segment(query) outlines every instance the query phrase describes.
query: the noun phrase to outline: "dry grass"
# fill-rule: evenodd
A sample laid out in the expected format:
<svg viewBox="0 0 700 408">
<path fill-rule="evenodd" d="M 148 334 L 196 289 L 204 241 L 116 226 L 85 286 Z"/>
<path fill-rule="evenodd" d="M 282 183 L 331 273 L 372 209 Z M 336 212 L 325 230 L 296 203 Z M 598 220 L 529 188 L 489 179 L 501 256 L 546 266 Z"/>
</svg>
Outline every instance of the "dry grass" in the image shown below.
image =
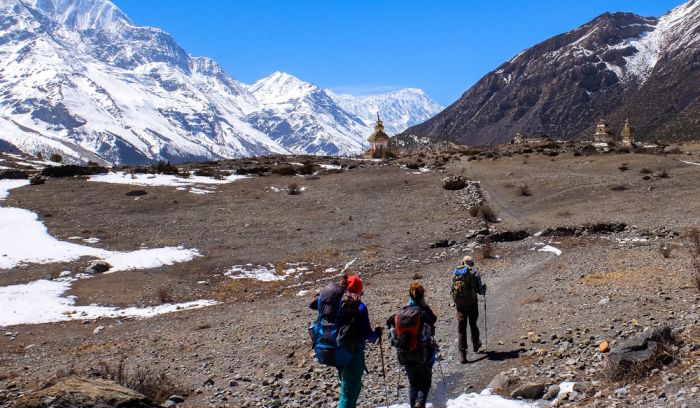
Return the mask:
<svg viewBox="0 0 700 408">
<path fill-rule="evenodd" d="M 688 231 L 687 235 L 690 245 L 691 258 L 692 270 L 693 268 L 692 277 L 692 283 L 698 290 L 700 293 L 700 228 L 693 228 Z"/>
<path fill-rule="evenodd" d="M 652 174 L 653 172 L 653 171 L 647 168 L 643 168 L 640 170 L 640 174 Z"/>
<path fill-rule="evenodd" d="M 470 215 L 473 217 L 479 216 L 483 221 L 491 223 L 497 223 L 498 219 L 496 214 L 494 210 L 490 207 L 485 205 L 478 207 L 471 207 L 469 210 Z"/>
<path fill-rule="evenodd" d="M 534 295 L 532 296 L 531 296 L 521 300 L 520 304 L 523 305 L 528 305 L 538 303 L 540 303 L 544 301 L 544 297 L 541 295 Z"/>
<path fill-rule="evenodd" d="M 671 257 L 673 246 L 669 243 L 662 243 L 659 248 L 659 250 L 663 258 L 667 259 Z"/>
<path fill-rule="evenodd" d="M 619 281 L 626 277 L 626 272 L 609 272 L 607 273 L 595 273 L 587 275 L 579 279 L 578 282 L 591 286 L 601 286 L 610 284 L 610 283 Z"/>
<path fill-rule="evenodd" d="M 290 183 L 287 188 L 288 194 L 291 195 L 297 195 L 301 194 L 302 191 L 300 186 L 296 183 Z"/>
<path fill-rule="evenodd" d="M 160 287 L 157 291 L 157 295 L 158 299 L 162 304 L 169 303 L 173 303 L 172 289 L 165 287 Z"/>
<path fill-rule="evenodd" d="M 565 210 L 563 211 L 559 211 L 555 214 L 557 217 L 564 218 L 568 218 L 572 216 L 573 214 L 570 212 Z"/>
<path fill-rule="evenodd" d="M 482 259 L 491 259 L 494 257 L 493 250 L 493 245 L 490 241 L 486 240 L 482 245 L 480 250 L 480 254 Z"/>
<path fill-rule="evenodd" d="M 148 367 L 137 366 L 129 369 L 126 364 L 126 357 L 122 356 L 114 363 L 104 361 L 98 362 L 98 366 L 90 369 L 90 376 L 113 381 L 126 387 L 141 393 L 153 401 L 158 402 L 164 402 L 170 395 L 181 394 L 182 390 L 176 385 L 163 369 Z"/>
<path fill-rule="evenodd" d="M 531 190 L 528 184 L 524 183 L 526 184 L 521 184 L 517 187 L 517 191 L 518 195 L 523 196 L 531 196 L 532 194 Z"/>
<path fill-rule="evenodd" d="M 627 186 L 621 184 L 617 184 L 610 187 L 610 190 L 613 191 L 623 191 L 627 190 Z"/>
</svg>

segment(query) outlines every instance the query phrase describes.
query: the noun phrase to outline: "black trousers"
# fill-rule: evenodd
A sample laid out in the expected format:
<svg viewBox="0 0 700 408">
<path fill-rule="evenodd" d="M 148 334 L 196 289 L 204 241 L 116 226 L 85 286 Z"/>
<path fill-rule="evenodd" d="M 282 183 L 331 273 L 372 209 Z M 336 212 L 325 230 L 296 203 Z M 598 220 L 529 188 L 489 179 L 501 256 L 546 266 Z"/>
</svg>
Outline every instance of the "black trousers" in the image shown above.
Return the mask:
<svg viewBox="0 0 700 408">
<path fill-rule="evenodd" d="M 469 305 L 457 302 L 456 304 L 458 325 L 459 345 L 458 345 L 460 352 L 467 352 L 466 328 L 468 323 L 470 329 L 472 344 L 475 350 L 477 345 L 480 345 L 480 335 L 477 323 L 479 312 L 478 301 Z"/>
<path fill-rule="evenodd" d="M 417 400 L 420 401 L 424 404 L 427 402 L 428 394 L 430 390 L 432 382 L 432 360 L 427 363 L 422 365 L 408 365 L 404 366 L 408 378 L 409 386 L 409 393 L 410 407 L 414 407 Z"/>
</svg>

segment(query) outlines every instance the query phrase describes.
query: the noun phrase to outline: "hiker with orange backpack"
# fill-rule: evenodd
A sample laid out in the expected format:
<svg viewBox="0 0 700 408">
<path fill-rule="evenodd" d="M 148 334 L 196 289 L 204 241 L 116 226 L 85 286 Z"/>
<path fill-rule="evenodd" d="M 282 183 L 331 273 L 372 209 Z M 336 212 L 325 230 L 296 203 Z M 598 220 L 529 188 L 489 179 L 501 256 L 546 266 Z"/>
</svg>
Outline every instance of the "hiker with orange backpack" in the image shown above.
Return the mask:
<svg viewBox="0 0 700 408">
<path fill-rule="evenodd" d="M 464 364 L 468 362 L 467 357 L 467 336 L 466 332 L 467 324 L 469 324 L 473 349 L 475 353 L 479 351 L 482 345 L 479 330 L 477 324 L 479 313 L 478 299 L 477 294 L 485 296 L 486 290 L 486 285 L 482 283 L 481 278 L 475 267 L 473 258 L 469 256 L 465 256 L 462 261 L 461 267 L 454 269 L 451 292 L 456 307 L 458 324 L 458 346 L 461 356 L 461 363 Z"/>
<path fill-rule="evenodd" d="M 310 305 L 311 308 L 318 311 L 317 321 L 309 329 L 312 339 L 317 360 L 322 364 L 337 367 L 341 382 L 341 390 L 338 408 L 355 408 L 362 386 L 362 374 L 366 370 L 365 361 L 365 349 L 366 341 L 375 342 L 380 338 L 383 332 L 383 327 L 377 327 L 373 330 L 370 324 L 367 306 L 360 300 L 363 293 L 363 283 L 359 276 L 344 274 L 340 283 L 331 283 L 319 291 Z"/>
<path fill-rule="evenodd" d="M 411 408 L 425 408 L 432 381 L 432 368 L 435 362 L 437 348 L 434 340 L 436 316 L 424 299 L 425 291 L 424 287 L 418 282 L 413 282 L 409 289 L 409 300 L 408 305 L 402 307 L 397 314 L 393 315 L 387 321 L 387 326 L 390 330 L 391 343 L 397 350 L 397 355 L 399 362 L 405 369 L 409 384 L 409 400 Z"/>
</svg>

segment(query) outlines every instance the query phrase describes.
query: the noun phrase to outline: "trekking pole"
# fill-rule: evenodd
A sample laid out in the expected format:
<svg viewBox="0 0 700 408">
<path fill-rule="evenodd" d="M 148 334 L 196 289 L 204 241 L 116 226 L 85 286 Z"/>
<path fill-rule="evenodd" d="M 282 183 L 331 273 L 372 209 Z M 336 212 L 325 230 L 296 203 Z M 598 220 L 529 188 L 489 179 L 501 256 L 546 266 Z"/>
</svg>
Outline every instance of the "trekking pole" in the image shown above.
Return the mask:
<svg viewBox="0 0 700 408">
<path fill-rule="evenodd" d="M 438 355 L 438 365 L 442 379 L 443 385 L 445 388 L 447 387 L 445 379 L 444 372 L 442 367 L 440 355 Z"/>
<path fill-rule="evenodd" d="M 488 348 L 488 328 L 487 317 L 486 298 L 486 294 L 485 291 L 483 296 L 484 298 L 484 312 L 485 332 L 485 347 Z"/>
<path fill-rule="evenodd" d="M 382 367 L 382 371 L 384 383 L 385 397 L 385 401 L 387 408 L 389 405 L 389 394 L 387 384 L 385 365 L 384 355 L 383 351 L 383 347 L 382 336 L 379 337 L 380 352 Z"/>
</svg>

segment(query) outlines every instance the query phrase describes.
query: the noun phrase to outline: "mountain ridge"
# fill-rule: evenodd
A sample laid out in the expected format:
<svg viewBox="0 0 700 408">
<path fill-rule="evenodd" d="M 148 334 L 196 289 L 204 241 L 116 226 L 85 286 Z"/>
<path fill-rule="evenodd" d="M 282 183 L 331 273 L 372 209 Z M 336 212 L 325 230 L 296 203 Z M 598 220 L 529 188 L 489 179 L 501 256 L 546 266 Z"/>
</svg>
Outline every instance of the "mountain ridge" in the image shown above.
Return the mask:
<svg viewBox="0 0 700 408">
<path fill-rule="evenodd" d="M 673 9 L 660 18 L 638 16 L 631 13 L 605 13 L 578 28 L 551 38 L 524 50 L 483 77 L 456 101 L 430 120 L 406 130 L 404 134 L 450 140 L 468 144 L 495 144 L 508 142 L 517 132 L 533 135 L 547 135 L 560 139 L 591 138 L 596 121 L 604 116 L 619 129 L 628 116 L 638 130 L 638 137 L 645 140 L 662 139 L 670 141 L 690 139 L 697 136 L 700 126 L 693 118 L 700 113 L 700 2 L 692 0 Z"/>
<path fill-rule="evenodd" d="M 276 72 L 277 83 L 267 76 L 251 86 L 238 81 L 211 58 L 191 56 L 167 33 L 157 28 L 136 26 L 109 0 L 1 0 L 0 15 L 4 23 L 0 29 L 0 74 L 5 80 L 0 87 L 5 98 L 0 103 L 0 138 L 28 153 L 60 153 L 69 161 L 95 160 L 104 162 L 135 164 L 157 160 L 188 161 L 290 153 L 353 155 L 363 151 L 364 139 L 372 132 L 372 126 L 342 109 L 320 88 L 284 73 Z M 261 88 L 263 80 L 269 80 L 266 88 Z M 292 83 L 295 89 L 282 89 Z"/>
</svg>

